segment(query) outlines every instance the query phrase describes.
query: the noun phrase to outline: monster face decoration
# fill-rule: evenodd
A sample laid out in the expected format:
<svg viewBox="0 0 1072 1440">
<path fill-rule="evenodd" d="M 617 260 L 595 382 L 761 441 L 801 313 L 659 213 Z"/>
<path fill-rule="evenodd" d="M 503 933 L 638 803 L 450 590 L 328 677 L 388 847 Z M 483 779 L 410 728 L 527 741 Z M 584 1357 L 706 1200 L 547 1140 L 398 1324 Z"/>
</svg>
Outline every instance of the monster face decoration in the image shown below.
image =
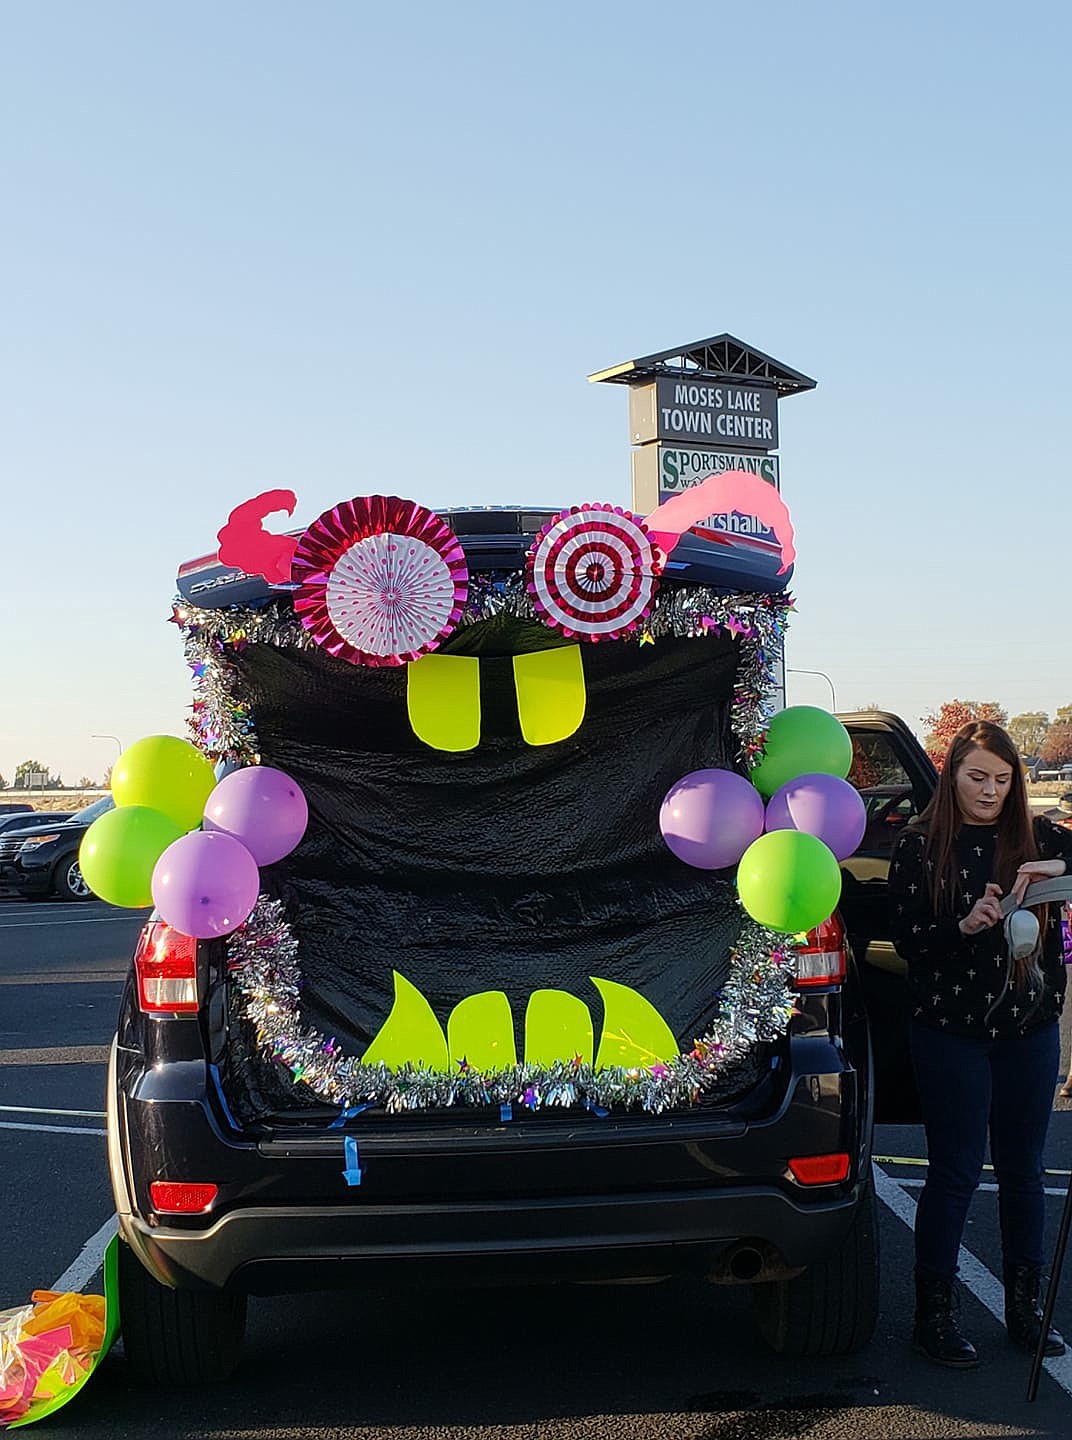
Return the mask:
<svg viewBox="0 0 1072 1440">
<path fill-rule="evenodd" d="M 540 517 L 498 570 L 473 557 L 501 553 L 431 511 L 398 496 L 360 496 L 328 509 L 301 533 L 273 537 L 260 522 L 276 509 L 294 510 L 291 492 L 269 492 L 236 508 L 220 533 L 220 560 L 266 578 L 271 589 L 242 608 L 177 611 L 197 684 L 192 729 L 209 753 L 277 765 L 300 779 L 313 819 L 305 842 L 263 881 L 257 909 L 228 942 L 228 965 L 239 1014 L 252 1026 L 260 1052 L 326 1100 L 410 1109 L 473 1104 L 640 1106 L 654 1111 L 695 1101 L 760 1039 L 780 1034 L 792 1007 L 790 943 L 742 915 L 731 873 L 684 866 L 661 840 L 658 803 L 676 781 L 704 766 L 741 766 L 757 759 L 766 723 L 764 702 L 790 603 L 783 594 L 707 589 L 672 558 L 681 536 L 717 511 L 762 504 L 789 564 L 793 529 L 773 486 L 754 496 L 755 477 L 718 475 L 644 517 L 595 501 Z"/>
</svg>

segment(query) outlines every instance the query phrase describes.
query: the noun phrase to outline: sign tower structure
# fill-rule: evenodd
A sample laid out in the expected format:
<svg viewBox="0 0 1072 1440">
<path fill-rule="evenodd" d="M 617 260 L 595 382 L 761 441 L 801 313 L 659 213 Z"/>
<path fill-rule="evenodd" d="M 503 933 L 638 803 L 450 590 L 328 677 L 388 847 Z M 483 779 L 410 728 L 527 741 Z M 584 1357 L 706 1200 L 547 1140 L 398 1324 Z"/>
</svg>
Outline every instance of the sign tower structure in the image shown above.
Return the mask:
<svg viewBox="0 0 1072 1440">
<path fill-rule="evenodd" d="M 589 375 L 589 382 L 626 384 L 629 388 L 629 417 L 632 452 L 632 509 L 640 516 L 649 513 L 665 500 L 717 473 L 737 469 L 757 474 L 781 489 L 778 420 L 779 399 L 816 388 L 816 381 L 726 333 L 631 360 Z M 730 531 L 734 539 L 760 550 L 778 551 L 778 540 L 757 517 L 733 514 L 713 516 L 694 528 L 702 536 L 706 530 L 713 539 Z M 784 662 L 776 704 L 784 703 Z"/>
</svg>

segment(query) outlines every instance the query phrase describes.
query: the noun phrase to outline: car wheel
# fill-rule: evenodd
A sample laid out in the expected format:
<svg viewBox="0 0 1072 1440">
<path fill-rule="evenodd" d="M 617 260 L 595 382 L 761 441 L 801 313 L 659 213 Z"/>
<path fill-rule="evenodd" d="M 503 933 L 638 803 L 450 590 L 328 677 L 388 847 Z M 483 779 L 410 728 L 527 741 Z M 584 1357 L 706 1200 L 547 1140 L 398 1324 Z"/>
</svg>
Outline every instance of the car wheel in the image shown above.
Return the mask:
<svg viewBox="0 0 1072 1440">
<path fill-rule="evenodd" d="M 239 1363 L 246 1321 L 246 1296 L 227 1292 L 174 1290 L 158 1283 L 145 1269 L 127 1244 L 120 1242 L 118 1258 L 118 1285 L 124 1352 L 135 1379 L 144 1384 L 167 1386 L 192 1386 L 226 1379 Z"/>
<path fill-rule="evenodd" d="M 864 1184 L 850 1231 L 837 1251 L 811 1266 L 796 1278 L 753 1285 L 755 1323 L 762 1337 L 776 1352 L 799 1356 L 829 1356 L 855 1353 L 870 1342 L 878 1315 L 879 1255 L 877 1202 L 871 1175 Z"/>
<path fill-rule="evenodd" d="M 77 852 L 58 861 L 53 878 L 53 888 L 59 899 L 66 901 L 80 901 L 92 899 L 93 893 L 83 877 L 79 866 Z"/>
</svg>

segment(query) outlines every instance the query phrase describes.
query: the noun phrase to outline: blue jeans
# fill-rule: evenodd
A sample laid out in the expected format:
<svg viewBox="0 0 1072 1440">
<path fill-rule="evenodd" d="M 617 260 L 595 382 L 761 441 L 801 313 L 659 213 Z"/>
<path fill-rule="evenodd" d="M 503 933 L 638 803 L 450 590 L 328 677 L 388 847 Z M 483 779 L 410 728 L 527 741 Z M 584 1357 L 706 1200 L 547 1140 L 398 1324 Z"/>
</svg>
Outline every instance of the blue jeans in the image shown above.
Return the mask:
<svg viewBox="0 0 1072 1440">
<path fill-rule="evenodd" d="M 1060 1046 L 1058 1025 L 1055 1021 L 1030 1034 L 991 1041 L 952 1035 L 914 1022 L 910 1027 L 910 1046 L 925 1123 L 929 1163 L 927 1178 L 917 1207 L 915 1237 L 917 1267 L 933 1275 L 952 1280 L 957 1268 L 957 1256 L 970 1202 L 981 1175 L 989 1128 L 992 1161 L 999 1190 L 999 1211 L 1004 1260 L 1008 1264 L 1041 1265 L 1044 1222 L 1043 1151 L 1058 1075 Z"/>
</svg>

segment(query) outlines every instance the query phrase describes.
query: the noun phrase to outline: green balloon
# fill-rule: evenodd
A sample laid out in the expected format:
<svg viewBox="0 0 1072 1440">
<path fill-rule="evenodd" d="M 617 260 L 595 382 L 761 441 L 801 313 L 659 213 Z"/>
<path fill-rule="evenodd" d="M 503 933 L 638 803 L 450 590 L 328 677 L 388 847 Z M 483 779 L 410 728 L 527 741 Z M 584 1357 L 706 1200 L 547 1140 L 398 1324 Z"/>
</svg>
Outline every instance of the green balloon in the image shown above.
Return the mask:
<svg viewBox="0 0 1072 1440">
<path fill-rule="evenodd" d="M 102 815 L 89 826 L 80 844 L 79 863 L 85 881 L 97 896 L 114 905 L 130 908 L 142 908 L 152 904 L 151 880 L 156 863 L 166 848 L 186 833 L 174 819 L 158 810 L 138 805 L 125 805 Z"/>
<path fill-rule="evenodd" d="M 201 824 L 205 804 L 216 783 L 213 766 L 191 743 L 174 736 L 162 735 L 142 738 L 123 751 L 112 770 L 111 789 L 117 807 L 146 806 L 170 816 L 186 832 Z"/>
<path fill-rule="evenodd" d="M 814 928 L 830 916 L 838 903 L 841 891 L 841 872 L 837 859 L 822 841 L 804 832 L 781 830 L 761 835 L 744 853 L 738 867 L 738 888 L 741 901 L 747 913 L 760 924 L 772 929 L 794 934 Z"/>
<path fill-rule="evenodd" d="M 825 773 L 845 779 L 852 764 L 852 743 L 848 731 L 834 715 L 817 707 L 793 706 L 776 713 L 770 722 L 763 759 L 751 772 L 750 780 L 762 794 L 769 797 L 784 784 L 804 774 Z"/>
</svg>

